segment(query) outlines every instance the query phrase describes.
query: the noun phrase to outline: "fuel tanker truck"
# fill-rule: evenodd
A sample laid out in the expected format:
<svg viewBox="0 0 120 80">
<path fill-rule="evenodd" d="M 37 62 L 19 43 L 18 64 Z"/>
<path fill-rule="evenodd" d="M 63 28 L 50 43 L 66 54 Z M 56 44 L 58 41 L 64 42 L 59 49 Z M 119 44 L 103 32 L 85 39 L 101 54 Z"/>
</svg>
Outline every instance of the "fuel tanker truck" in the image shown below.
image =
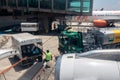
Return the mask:
<svg viewBox="0 0 120 80">
<path fill-rule="evenodd" d="M 85 52 L 81 54 L 65 54 L 59 57 L 57 60 L 55 68 L 55 80 L 120 80 L 120 51 L 119 49 L 105 49 L 103 50 L 93 50 L 86 52 Z"/>
<path fill-rule="evenodd" d="M 120 30 L 119 28 L 115 28 L 114 27 L 110 28 L 99 28 L 95 29 L 91 30 L 93 29 L 88 29 L 86 33 L 79 32 L 69 31 L 65 31 L 61 32 L 61 34 L 59 36 L 59 51 L 62 53 L 74 53 L 78 52 L 76 53 L 85 52 L 90 50 L 99 49 L 111 49 L 120 48 Z"/>
</svg>

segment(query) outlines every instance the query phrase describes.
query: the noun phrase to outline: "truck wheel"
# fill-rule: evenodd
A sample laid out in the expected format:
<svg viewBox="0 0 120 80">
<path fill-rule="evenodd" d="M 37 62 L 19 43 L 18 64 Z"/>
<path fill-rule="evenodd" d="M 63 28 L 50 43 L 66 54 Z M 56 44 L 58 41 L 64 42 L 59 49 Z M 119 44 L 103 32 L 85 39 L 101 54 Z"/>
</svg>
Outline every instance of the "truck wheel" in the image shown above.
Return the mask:
<svg viewBox="0 0 120 80">
<path fill-rule="evenodd" d="M 62 50 L 59 46 L 58 50 L 61 55 L 63 54 L 62 51 Z"/>
</svg>

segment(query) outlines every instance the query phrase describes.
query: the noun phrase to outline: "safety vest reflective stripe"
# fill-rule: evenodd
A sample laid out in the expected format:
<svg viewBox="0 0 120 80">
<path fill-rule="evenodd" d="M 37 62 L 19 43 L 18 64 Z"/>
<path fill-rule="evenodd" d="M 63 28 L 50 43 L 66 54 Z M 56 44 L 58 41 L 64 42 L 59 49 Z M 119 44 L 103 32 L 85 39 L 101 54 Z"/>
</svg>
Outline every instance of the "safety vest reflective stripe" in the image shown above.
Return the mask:
<svg viewBox="0 0 120 80">
<path fill-rule="evenodd" d="M 52 56 L 50 52 L 48 53 L 46 53 L 46 60 L 51 60 L 51 56 Z"/>
</svg>

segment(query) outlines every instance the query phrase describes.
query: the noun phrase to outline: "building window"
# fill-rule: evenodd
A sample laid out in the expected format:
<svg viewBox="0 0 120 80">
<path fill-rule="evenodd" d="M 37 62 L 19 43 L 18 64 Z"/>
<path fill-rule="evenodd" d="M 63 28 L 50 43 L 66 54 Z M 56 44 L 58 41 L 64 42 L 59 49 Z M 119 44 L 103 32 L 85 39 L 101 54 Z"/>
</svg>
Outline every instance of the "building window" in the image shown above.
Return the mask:
<svg viewBox="0 0 120 80">
<path fill-rule="evenodd" d="M 66 0 L 54 0 L 54 9 L 57 10 L 65 10 L 66 8 Z"/>
<path fill-rule="evenodd" d="M 69 11 L 76 12 L 80 12 L 80 8 L 81 4 L 80 0 L 68 0 L 67 9 Z"/>
<path fill-rule="evenodd" d="M 27 7 L 27 0 L 18 0 L 18 6 L 21 7 Z"/>
<path fill-rule="evenodd" d="M 30 0 L 28 1 L 29 3 L 29 7 L 38 8 L 38 0 Z"/>
<path fill-rule="evenodd" d="M 17 6 L 16 5 L 16 0 L 8 0 L 8 6 L 13 7 Z"/>
<path fill-rule="evenodd" d="M 52 0 L 40 0 L 40 8 L 45 9 L 52 9 Z"/>
<path fill-rule="evenodd" d="M 82 12 L 90 12 L 90 0 L 83 0 L 83 8 Z"/>
<path fill-rule="evenodd" d="M 0 6 L 5 6 L 6 5 L 6 1 L 4 0 L 0 0 Z"/>
</svg>

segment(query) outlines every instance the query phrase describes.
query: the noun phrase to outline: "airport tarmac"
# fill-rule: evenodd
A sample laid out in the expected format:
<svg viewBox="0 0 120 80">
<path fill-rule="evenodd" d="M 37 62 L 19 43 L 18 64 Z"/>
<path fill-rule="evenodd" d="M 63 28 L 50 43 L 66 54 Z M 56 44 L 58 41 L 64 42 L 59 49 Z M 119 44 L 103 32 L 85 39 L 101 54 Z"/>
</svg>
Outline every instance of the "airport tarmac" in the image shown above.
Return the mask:
<svg viewBox="0 0 120 80">
<path fill-rule="evenodd" d="M 32 68 L 38 66 L 36 67 L 40 67 L 40 65 L 36 65 L 36 64 L 30 67 L 24 68 L 19 65 L 18 65 L 14 68 L 11 69 L 5 73 L 4 74 L 5 78 L 7 79 L 5 80 L 31 80 L 27 78 L 30 77 L 31 77 L 34 72 L 34 70 L 32 70 Z M 58 48 L 58 37 L 55 35 L 36 35 L 38 36 L 42 39 L 43 45 L 43 49 L 45 52 L 48 48 L 50 51 L 55 57 L 59 55 Z M 44 79 L 45 77 L 43 76 L 48 76 L 46 77 L 47 79 L 48 80 L 54 80 L 54 72 L 55 60 L 52 60 L 50 66 L 51 64 L 51 68 L 49 68 L 41 73 L 41 79 L 39 80 L 46 80 Z M 11 65 L 12 64 L 16 62 L 14 59 L 10 58 L 7 58 L 0 60 L 0 71 L 4 70 L 5 69 Z M 4 48 L 8 48 L 10 47 L 7 47 L 11 45 L 10 41 L 11 43 L 10 39 L 7 44 L 1 47 Z M 1 76 L 0 77 L 0 78 L 4 77 L 3 76 L 3 75 Z M 10 36 L 8 33 L 6 36 L 8 35 Z M 1 79 L 0 79 L 1 80 L 3 79 Z"/>
<path fill-rule="evenodd" d="M 28 77 L 31 77 L 32 74 L 29 73 L 34 73 L 34 70 L 31 69 L 34 69 L 35 66 L 40 67 L 39 65 L 34 65 L 30 67 L 26 68 L 24 68 L 19 65 L 16 66 L 16 67 L 9 70 L 8 72 L 4 73 L 4 75 L 6 79 L 7 80 L 27 80 L 27 79 L 29 80 Z M 52 54 L 54 54 L 55 57 L 59 55 L 58 48 L 58 36 L 56 35 L 35 35 L 38 36 L 42 39 L 43 45 L 43 49 L 45 52 L 48 48 L 50 50 Z M 51 68 L 49 68 L 44 71 L 42 71 L 41 75 L 40 79 L 41 78 L 40 80 L 54 80 L 54 70 L 55 70 L 54 68 L 55 64 L 55 60 L 51 61 Z M 7 58 L 0 60 L 0 71 L 4 70 L 5 69 L 11 65 L 12 64 L 16 62 L 14 59 L 10 58 Z M 4 45 L 0 45 L 0 46 L 2 49 L 5 48 L 3 49 L 7 48 L 11 48 L 11 40 L 8 40 L 8 44 L 7 42 L 5 45 L 2 43 Z M 3 39 L 6 37 L 2 37 L 2 35 L 9 36 L 12 34 L 8 35 L 10 34 L 4 34 L 0 35 L 0 43 L 6 40 Z M 116 23 L 114 24 L 118 27 L 120 27 L 120 23 Z M 0 77 L 0 78 L 4 76 L 3 75 L 1 76 Z M 0 80 L 2 80 L 1 78 Z"/>
</svg>

